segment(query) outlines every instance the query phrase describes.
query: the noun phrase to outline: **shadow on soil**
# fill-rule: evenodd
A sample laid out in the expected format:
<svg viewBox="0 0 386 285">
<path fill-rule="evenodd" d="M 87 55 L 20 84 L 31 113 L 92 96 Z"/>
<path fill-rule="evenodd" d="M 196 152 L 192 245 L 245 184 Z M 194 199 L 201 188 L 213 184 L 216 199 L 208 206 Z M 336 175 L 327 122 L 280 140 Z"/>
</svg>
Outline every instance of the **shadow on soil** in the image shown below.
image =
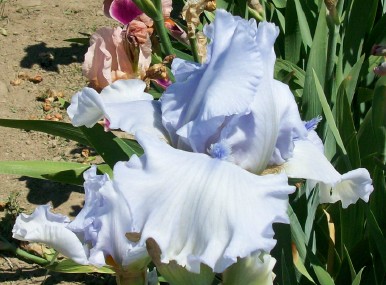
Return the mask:
<svg viewBox="0 0 386 285">
<path fill-rule="evenodd" d="M 54 208 L 58 207 L 69 199 L 71 192 L 85 193 L 84 192 L 83 188 L 79 186 L 73 185 L 64 184 L 47 180 L 38 179 L 27 177 L 22 177 L 18 180 L 26 182 L 26 186 L 29 190 L 27 197 L 28 202 L 37 205 L 41 205 L 46 204 L 50 202 Z M 68 214 L 73 217 L 78 214 L 81 209 L 79 206 L 72 206 L 72 212 Z"/>
<path fill-rule="evenodd" d="M 47 47 L 47 45 L 44 41 L 35 45 L 28 46 L 24 50 L 26 54 L 20 63 L 20 66 L 24 68 L 31 68 L 35 64 L 39 64 L 44 70 L 51 71 L 59 72 L 58 65 L 68 65 L 72 63 L 76 62 L 80 63 L 84 61 L 84 56 L 87 51 L 88 46 L 75 43 L 71 43 L 69 47 L 58 47 L 60 48 Z"/>
</svg>

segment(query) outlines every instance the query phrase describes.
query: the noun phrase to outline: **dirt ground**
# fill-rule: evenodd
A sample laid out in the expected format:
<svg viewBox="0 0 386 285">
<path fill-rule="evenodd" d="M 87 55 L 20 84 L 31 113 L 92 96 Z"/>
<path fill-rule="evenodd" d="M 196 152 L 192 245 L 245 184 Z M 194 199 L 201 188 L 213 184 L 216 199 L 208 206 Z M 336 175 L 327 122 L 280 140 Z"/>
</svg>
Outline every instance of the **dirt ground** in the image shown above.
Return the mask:
<svg viewBox="0 0 386 285">
<path fill-rule="evenodd" d="M 77 91 L 88 84 L 81 74 L 81 64 L 88 46 L 72 43 L 64 40 L 74 38 L 84 38 L 101 27 L 118 25 L 114 21 L 105 17 L 102 11 L 102 0 L 0 0 L 0 118 L 25 119 L 48 119 L 69 122 L 68 117 L 58 102 L 46 103 L 40 98 L 51 97 L 63 97 L 68 100 Z M 0 232 L 4 231 L 9 224 L 5 223 L 3 206 L 11 197 L 17 206 L 30 213 L 37 205 L 51 203 L 56 211 L 73 217 L 80 211 L 83 201 L 83 188 L 30 178 L 7 175 L 1 175 L 0 180 L 0 227 Z M 84 162 L 87 158 L 82 153 L 82 147 L 66 140 L 41 133 L 0 127 L 0 160 L 44 160 Z M 13 256 L 0 251 L 0 284 L 66 284 L 114 284 L 114 277 L 88 274 L 70 275 L 47 272 L 38 266 L 27 263 Z"/>
</svg>

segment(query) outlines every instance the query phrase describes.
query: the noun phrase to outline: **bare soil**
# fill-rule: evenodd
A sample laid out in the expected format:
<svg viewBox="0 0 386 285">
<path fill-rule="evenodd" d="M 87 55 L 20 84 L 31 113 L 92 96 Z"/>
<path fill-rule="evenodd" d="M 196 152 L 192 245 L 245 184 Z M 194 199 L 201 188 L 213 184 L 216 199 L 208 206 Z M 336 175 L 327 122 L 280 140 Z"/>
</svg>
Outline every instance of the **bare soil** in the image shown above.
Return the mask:
<svg viewBox="0 0 386 285">
<path fill-rule="evenodd" d="M 73 38 L 85 38 L 103 26 L 113 26 L 118 24 L 103 15 L 102 0 L 49 0 L 0 0 L 0 118 L 23 119 L 45 119 L 69 122 L 66 112 L 57 101 L 45 103 L 44 98 L 51 97 L 62 97 L 67 100 L 75 93 L 88 84 L 82 75 L 81 65 L 88 46 L 64 41 Z M 0 233 L 4 234 L 12 224 L 5 217 L 4 205 L 12 198 L 15 205 L 29 214 L 37 205 L 51 203 L 55 211 L 74 217 L 83 205 L 83 189 L 79 187 L 24 177 L 1 175 L 0 180 Z M 0 160 L 42 160 L 87 162 L 88 158 L 82 152 L 85 148 L 70 141 L 38 132 L 0 127 Z M 27 262 L 0 250 L 0 284 L 114 284 L 114 277 L 94 274 L 63 274 L 48 272 L 43 268 Z"/>
</svg>

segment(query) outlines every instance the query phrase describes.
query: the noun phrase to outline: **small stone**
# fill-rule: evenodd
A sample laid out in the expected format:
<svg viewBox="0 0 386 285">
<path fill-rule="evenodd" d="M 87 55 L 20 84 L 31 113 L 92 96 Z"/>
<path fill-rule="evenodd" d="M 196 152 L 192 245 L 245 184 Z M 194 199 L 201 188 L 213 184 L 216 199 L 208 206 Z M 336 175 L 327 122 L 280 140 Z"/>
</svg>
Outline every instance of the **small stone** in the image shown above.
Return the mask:
<svg viewBox="0 0 386 285">
<path fill-rule="evenodd" d="M 22 80 L 18 78 L 17 79 L 11 80 L 10 83 L 12 86 L 19 86 L 22 82 Z"/>
<path fill-rule="evenodd" d="M 50 102 L 46 102 L 45 104 L 44 102 L 43 109 L 45 112 L 46 112 L 50 110 L 51 110 L 52 106 L 51 108 L 51 104 L 48 103 Z"/>
<path fill-rule="evenodd" d="M 7 30 L 3 28 L 0 28 L 0 32 L 3 36 L 7 36 L 8 34 Z"/>
<path fill-rule="evenodd" d="M 55 115 L 54 113 L 55 118 L 59 119 L 57 120 L 62 120 L 63 118 L 63 117 L 60 113 L 56 113 Z"/>
<path fill-rule="evenodd" d="M 36 84 L 37 84 L 43 81 L 43 77 L 40 75 L 36 75 L 33 77 L 29 77 L 28 80 L 33 83 Z"/>
<path fill-rule="evenodd" d="M 104 12 L 100 10 L 98 10 L 96 14 L 98 16 L 104 16 Z"/>
</svg>

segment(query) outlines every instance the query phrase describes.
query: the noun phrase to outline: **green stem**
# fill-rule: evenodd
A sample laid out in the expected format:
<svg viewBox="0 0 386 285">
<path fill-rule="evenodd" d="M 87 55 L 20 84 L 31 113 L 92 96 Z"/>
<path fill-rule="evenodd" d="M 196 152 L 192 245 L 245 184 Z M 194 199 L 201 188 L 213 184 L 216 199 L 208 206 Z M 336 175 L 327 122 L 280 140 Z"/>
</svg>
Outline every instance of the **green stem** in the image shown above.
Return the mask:
<svg viewBox="0 0 386 285">
<path fill-rule="evenodd" d="M 331 100 L 335 101 L 336 98 L 332 98 L 332 97 L 334 78 L 335 59 L 336 55 L 337 37 L 338 35 L 339 27 L 336 26 L 332 18 L 328 18 L 330 19 L 327 19 L 327 24 L 329 29 L 328 44 L 327 55 L 326 72 L 325 89 L 325 93 L 328 101 L 331 102 Z"/>
<path fill-rule="evenodd" d="M 162 13 L 162 1 L 160 0 L 153 0 L 153 2 L 155 5 L 156 10 Z"/>
<path fill-rule="evenodd" d="M 45 259 L 31 254 L 19 248 L 18 248 L 9 242 L 4 238 L 0 235 L 0 250 L 10 252 L 26 260 L 28 260 L 39 265 L 44 266 L 46 266 L 51 262 Z"/>
<path fill-rule="evenodd" d="M 155 28 L 158 36 L 159 36 L 160 42 L 162 49 L 163 52 L 165 56 L 174 54 L 174 50 L 171 44 L 171 43 L 167 30 L 165 26 L 164 21 L 162 14 L 163 13 L 159 11 L 160 15 L 158 15 L 157 19 L 153 19 Z"/>
<path fill-rule="evenodd" d="M 192 54 L 195 62 L 196 62 L 200 63 L 200 59 L 198 53 L 197 41 L 195 36 L 193 37 L 189 37 L 189 41 L 191 48 Z"/>
<path fill-rule="evenodd" d="M 46 266 L 50 264 L 50 261 L 49 261 L 45 259 L 31 254 L 19 248 L 15 248 L 14 253 L 18 256 L 22 257 L 23 259 L 28 260 L 32 262 L 42 266 Z"/>
</svg>

